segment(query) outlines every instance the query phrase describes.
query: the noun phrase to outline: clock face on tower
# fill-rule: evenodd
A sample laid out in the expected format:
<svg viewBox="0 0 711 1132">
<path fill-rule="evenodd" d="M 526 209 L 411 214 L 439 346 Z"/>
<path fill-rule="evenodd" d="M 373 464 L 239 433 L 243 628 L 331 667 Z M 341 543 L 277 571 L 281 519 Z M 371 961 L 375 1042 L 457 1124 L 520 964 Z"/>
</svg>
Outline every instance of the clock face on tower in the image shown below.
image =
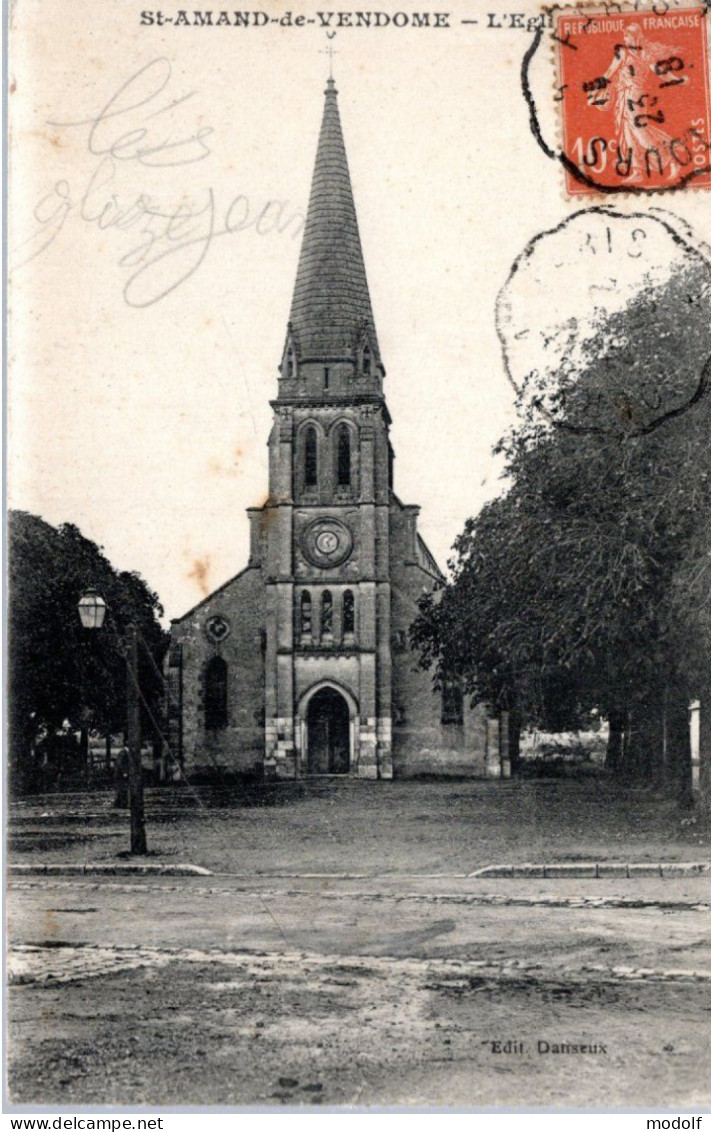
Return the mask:
<svg viewBox="0 0 711 1132">
<path fill-rule="evenodd" d="M 323 530 L 316 536 L 315 543 L 317 550 L 321 553 L 327 556 L 331 556 L 337 553 L 340 543 L 338 535 L 333 530 Z"/>
<path fill-rule="evenodd" d="M 304 531 L 300 541 L 302 551 L 310 563 L 323 569 L 342 564 L 351 554 L 353 546 L 353 538 L 352 533 L 346 524 L 335 518 L 324 517 L 311 522 Z"/>
</svg>

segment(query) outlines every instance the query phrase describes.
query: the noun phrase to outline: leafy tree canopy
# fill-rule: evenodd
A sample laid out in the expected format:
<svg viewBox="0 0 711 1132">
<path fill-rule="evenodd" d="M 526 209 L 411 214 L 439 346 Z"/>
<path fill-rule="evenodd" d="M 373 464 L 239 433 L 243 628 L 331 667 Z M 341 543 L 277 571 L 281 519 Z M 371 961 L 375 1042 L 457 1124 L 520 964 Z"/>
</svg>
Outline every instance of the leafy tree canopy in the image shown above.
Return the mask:
<svg viewBox="0 0 711 1132">
<path fill-rule="evenodd" d="M 711 411 L 711 289 L 708 266 L 697 262 L 662 285 L 643 292 L 630 306 L 608 317 L 588 343 L 574 374 L 566 365 L 557 394 L 547 385 L 544 413 L 528 389 L 519 397 L 520 423 L 501 443 L 509 485 L 504 494 L 467 522 L 455 545 L 451 579 L 438 594 L 424 598 L 411 635 L 425 666 L 434 666 L 439 681 L 456 672 L 471 692 L 499 707 L 517 707 L 528 721 L 556 729 L 575 726 L 592 707 L 607 714 L 653 698 L 664 683 L 676 687 L 683 698 L 708 677 L 711 636 L 711 447 L 708 442 Z"/>
<path fill-rule="evenodd" d="M 126 698 L 126 669 L 119 638 L 130 621 L 135 623 L 148 649 L 141 650 L 140 687 L 154 717 L 161 690 L 147 651 L 159 665 L 168 639 L 158 620 L 163 612 L 159 600 L 137 573 L 116 571 L 98 546 L 84 537 L 76 526 L 67 523 L 55 528 L 37 516 L 21 511 L 10 511 L 8 519 L 9 604 L 8 611 L 9 734 L 11 761 L 20 780 L 31 778 L 33 746 L 41 736 L 54 734 L 66 725 L 75 730 L 91 727 L 107 733 L 124 727 Z M 79 597 L 93 586 L 105 599 L 109 611 L 103 630 L 83 630 L 77 608 Z M 144 708 L 144 726 L 151 724 Z"/>
</svg>

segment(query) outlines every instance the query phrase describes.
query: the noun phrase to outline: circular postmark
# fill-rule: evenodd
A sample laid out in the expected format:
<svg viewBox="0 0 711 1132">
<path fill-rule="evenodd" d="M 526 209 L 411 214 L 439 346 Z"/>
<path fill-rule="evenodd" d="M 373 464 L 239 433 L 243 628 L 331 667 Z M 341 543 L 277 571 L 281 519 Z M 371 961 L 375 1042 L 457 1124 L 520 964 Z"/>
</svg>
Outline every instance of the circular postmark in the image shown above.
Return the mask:
<svg viewBox="0 0 711 1132">
<path fill-rule="evenodd" d="M 557 226 L 534 237 L 517 259 L 497 299 L 496 321 L 506 369 L 524 414 L 542 415 L 549 423 L 579 432 L 602 432 L 626 435 L 647 433 L 695 405 L 711 387 L 711 255 L 694 243 L 686 227 L 668 212 L 622 213 L 611 208 L 597 207 L 577 212 Z"/>
<path fill-rule="evenodd" d="M 309 523 L 302 534 L 300 542 L 304 555 L 311 564 L 321 568 L 326 568 L 340 565 L 350 556 L 353 546 L 353 536 L 348 526 L 340 520 L 332 517 L 323 517 Z"/>
<path fill-rule="evenodd" d="M 696 188 L 711 188 L 711 84 L 708 47 L 708 3 L 691 5 L 678 0 L 635 0 L 630 4 L 612 3 L 549 8 L 522 63 L 522 89 L 529 107 L 532 133 L 547 156 L 559 160 L 565 171 L 566 192 L 571 196 L 668 191 L 691 183 Z M 554 91 L 551 97 L 551 59 L 555 67 Z"/>
</svg>

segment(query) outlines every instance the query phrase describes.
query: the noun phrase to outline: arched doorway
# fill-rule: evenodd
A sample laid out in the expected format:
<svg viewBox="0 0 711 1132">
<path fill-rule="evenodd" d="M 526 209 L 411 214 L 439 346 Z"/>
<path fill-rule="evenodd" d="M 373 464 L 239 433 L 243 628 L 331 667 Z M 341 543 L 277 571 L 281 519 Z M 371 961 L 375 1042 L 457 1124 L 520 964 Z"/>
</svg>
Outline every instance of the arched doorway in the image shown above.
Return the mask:
<svg viewBox="0 0 711 1132">
<path fill-rule="evenodd" d="M 333 688 L 326 686 L 314 694 L 308 705 L 306 719 L 308 763 L 308 774 L 347 774 L 350 766 L 350 726 L 349 707 L 343 695 Z"/>
</svg>

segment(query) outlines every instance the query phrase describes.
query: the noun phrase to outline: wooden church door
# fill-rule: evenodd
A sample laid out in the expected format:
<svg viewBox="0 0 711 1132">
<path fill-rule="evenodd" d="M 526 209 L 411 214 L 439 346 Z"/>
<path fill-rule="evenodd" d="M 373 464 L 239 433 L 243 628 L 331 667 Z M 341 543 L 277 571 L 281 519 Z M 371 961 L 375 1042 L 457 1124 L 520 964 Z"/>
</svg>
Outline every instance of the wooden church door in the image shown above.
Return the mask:
<svg viewBox="0 0 711 1132">
<path fill-rule="evenodd" d="M 350 734 L 348 706 L 343 696 L 332 688 L 324 688 L 314 695 L 309 705 L 307 716 L 308 742 L 308 773 L 313 774 L 348 774 L 350 761 Z"/>
</svg>

